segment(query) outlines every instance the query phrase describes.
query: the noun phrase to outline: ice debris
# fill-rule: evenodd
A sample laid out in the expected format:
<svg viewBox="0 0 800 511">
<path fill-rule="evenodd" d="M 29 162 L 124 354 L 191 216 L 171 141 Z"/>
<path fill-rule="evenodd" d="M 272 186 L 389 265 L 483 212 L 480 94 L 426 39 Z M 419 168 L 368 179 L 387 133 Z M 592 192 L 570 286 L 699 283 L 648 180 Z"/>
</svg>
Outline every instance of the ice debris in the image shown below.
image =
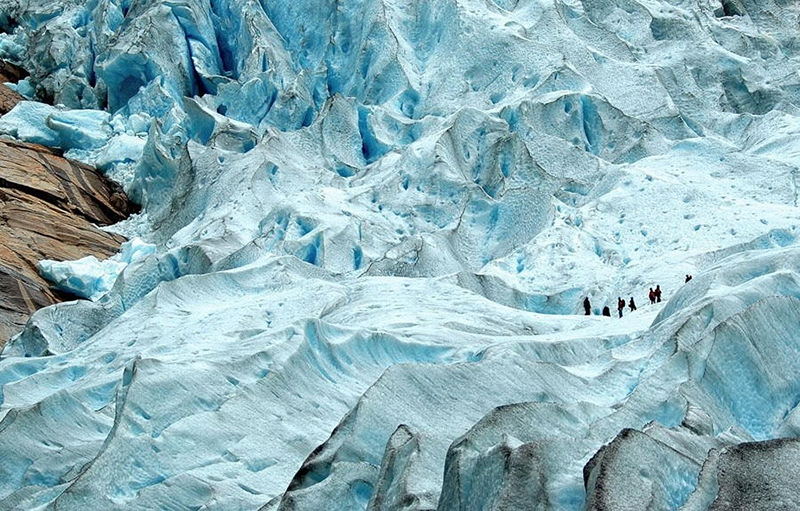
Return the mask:
<svg viewBox="0 0 800 511">
<path fill-rule="evenodd" d="M 63 261 L 43 260 L 38 263 L 38 268 L 43 277 L 54 283 L 61 290 L 72 294 L 78 297 L 95 301 L 102 297 L 111 289 L 120 273 L 130 264 L 156 251 L 156 245 L 142 242 L 139 238 L 135 238 L 122 244 L 120 252 L 110 258 L 100 261 L 95 256 L 90 256 L 74 261 Z"/>
</svg>

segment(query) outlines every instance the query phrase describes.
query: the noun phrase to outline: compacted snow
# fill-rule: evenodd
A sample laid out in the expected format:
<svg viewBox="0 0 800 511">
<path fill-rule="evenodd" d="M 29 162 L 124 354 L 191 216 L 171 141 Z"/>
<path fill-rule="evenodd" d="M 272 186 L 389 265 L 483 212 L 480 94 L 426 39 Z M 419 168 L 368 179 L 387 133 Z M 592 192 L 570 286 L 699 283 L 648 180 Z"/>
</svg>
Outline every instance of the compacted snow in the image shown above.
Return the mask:
<svg viewBox="0 0 800 511">
<path fill-rule="evenodd" d="M 113 228 L 133 239 L 110 261 L 42 262 L 39 270 L 59 287 L 86 299 L 41 309 L 0 355 L 0 509 L 406 510 L 641 509 L 796 509 L 800 500 L 800 259 L 798 189 L 800 158 L 800 5 L 787 0 L 210 0 L 0 0 L 0 57 L 20 61 L 32 74 L 19 88 L 57 105 L 25 101 L 0 119 L 0 133 L 64 149 L 68 156 L 94 164 L 120 182 L 144 210 Z M 633 296 L 640 308 L 620 319 L 600 317 L 601 309 Z M 646 293 L 660 284 L 665 300 L 651 306 Z M 594 314 L 584 317 L 582 301 L 588 295 Z"/>
</svg>

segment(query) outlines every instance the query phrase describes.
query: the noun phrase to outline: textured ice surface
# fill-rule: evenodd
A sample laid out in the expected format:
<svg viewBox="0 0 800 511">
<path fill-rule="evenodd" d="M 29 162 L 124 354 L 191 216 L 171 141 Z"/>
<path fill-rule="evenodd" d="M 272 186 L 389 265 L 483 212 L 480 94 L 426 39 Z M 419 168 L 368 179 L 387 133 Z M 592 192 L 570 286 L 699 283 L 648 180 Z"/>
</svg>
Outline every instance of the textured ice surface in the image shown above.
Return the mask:
<svg viewBox="0 0 800 511">
<path fill-rule="evenodd" d="M 800 432 L 798 344 L 800 301 L 798 174 L 800 159 L 798 4 L 779 0 L 429 1 L 76 0 L 67 2 L 0 0 L 0 55 L 25 63 L 36 96 L 62 106 L 23 102 L 0 120 L 0 132 L 68 150 L 68 155 L 97 165 L 119 181 L 144 210 L 114 229 L 141 240 L 110 261 L 42 262 L 41 268 L 58 286 L 89 298 L 39 310 L 0 357 L 0 509 L 441 509 L 734 509 L 797 502 L 795 441 Z M 619 320 L 598 317 L 602 307 L 633 295 L 641 308 Z M 667 300 L 650 307 L 645 292 L 660 283 Z M 595 317 L 578 316 L 588 295 Z"/>
<path fill-rule="evenodd" d="M 89 256 L 76 261 L 63 261 L 43 260 L 39 262 L 38 267 L 41 274 L 62 290 L 81 298 L 96 300 L 108 292 L 113 286 L 120 273 L 131 263 L 157 251 L 155 245 L 145 243 L 136 238 L 123 244 L 119 253 L 101 262 L 95 256 Z"/>
<path fill-rule="evenodd" d="M 105 145 L 111 132 L 108 122 L 110 115 L 106 112 L 95 110 L 63 110 L 40 103 L 24 101 L 0 119 L 0 134 L 9 135 L 24 141 L 59 147 L 65 149 L 77 148 L 91 150 Z"/>
<path fill-rule="evenodd" d="M 57 132 L 48 126 L 46 120 L 49 115 L 56 113 L 57 109 L 49 105 L 33 102 L 22 101 L 10 112 L 0 118 L 0 133 L 14 137 L 24 141 L 41 144 L 55 146 L 59 144 L 60 138 Z"/>
</svg>

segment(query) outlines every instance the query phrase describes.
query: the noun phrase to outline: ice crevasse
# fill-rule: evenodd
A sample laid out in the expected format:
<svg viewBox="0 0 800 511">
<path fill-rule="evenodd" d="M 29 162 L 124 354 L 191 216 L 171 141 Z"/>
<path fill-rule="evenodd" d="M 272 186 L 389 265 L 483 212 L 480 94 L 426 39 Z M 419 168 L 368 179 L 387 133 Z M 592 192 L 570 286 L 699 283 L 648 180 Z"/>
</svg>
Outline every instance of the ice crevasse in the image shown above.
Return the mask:
<svg viewBox="0 0 800 511">
<path fill-rule="evenodd" d="M 23 65 L 31 75 L 21 87 L 30 98 L 0 118 L 0 134 L 53 147 L 103 170 L 142 206 L 142 212 L 111 228 L 131 239 L 109 260 L 41 261 L 38 269 L 58 287 L 82 299 L 38 310 L 0 356 L 0 509 L 526 510 L 531 509 L 795 509 L 800 498 L 796 475 L 800 462 L 800 262 L 798 188 L 800 152 L 800 45 L 796 36 L 800 6 L 781 0 L 557 0 L 431 1 L 73 0 L 66 2 L 0 0 L 0 57 Z M 620 319 L 599 317 L 600 309 L 634 296 L 640 308 Z M 646 290 L 660 284 L 666 300 L 649 306 Z M 590 297 L 593 315 L 583 316 L 583 298 Z"/>
</svg>

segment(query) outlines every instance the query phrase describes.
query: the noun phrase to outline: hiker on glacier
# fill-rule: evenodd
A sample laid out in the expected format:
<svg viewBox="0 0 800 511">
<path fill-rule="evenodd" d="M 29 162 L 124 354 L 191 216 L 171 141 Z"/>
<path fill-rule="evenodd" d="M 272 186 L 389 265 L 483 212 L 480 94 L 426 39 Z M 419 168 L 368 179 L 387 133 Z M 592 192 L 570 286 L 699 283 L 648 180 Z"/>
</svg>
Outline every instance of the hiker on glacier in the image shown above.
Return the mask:
<svg viewBox="0 0 800 511">
<path fill-rule="evenodd" d="M 585 315 L 591 315 L 591 305 L 588 297 L 587 296 L 583 302 L 583 306 L 585 311 Z"/>
<path fill-rule="evenodd" d="M 602 315 L 607 317 L 611 317 L 611 315 L 610 310 L 608 306 L 605 306 L 602 311 Z"/>
<path fill-rule="evenodd" d="M 661 292 L 660 285 L 657 285 L 655 290 L 654 293 L 656 300 L 656 302 L 661 302 L 662 290 Z"/>
<path fill-rule="evenodd" d="M 624 300 L 620 297 L 618 297 L 618 308 L 619 318 L 623 318 L 623 309 L 625 308 L 626 304 L 625 300 Z"/>
<path fill-rule="evenodd" d="M 634 300 L 634 297 L 631 297 L 629 303 L 629 307 L 631 311 L 636 311 L 637 309 L 637 307 Z"/>
<path fill-rule="evenodd" d="M 651 305 L 656 303 L 656 296 L 654 291 L 652 287 L 651 287 L 649 291 L 649 298 Z"/>
<path fill-rule="evenodd" d="M 693 279 L 692 275 L 688 274 L 687 274 L 685 278 L 685 283 L 687 283 Z"/>
</svg>

